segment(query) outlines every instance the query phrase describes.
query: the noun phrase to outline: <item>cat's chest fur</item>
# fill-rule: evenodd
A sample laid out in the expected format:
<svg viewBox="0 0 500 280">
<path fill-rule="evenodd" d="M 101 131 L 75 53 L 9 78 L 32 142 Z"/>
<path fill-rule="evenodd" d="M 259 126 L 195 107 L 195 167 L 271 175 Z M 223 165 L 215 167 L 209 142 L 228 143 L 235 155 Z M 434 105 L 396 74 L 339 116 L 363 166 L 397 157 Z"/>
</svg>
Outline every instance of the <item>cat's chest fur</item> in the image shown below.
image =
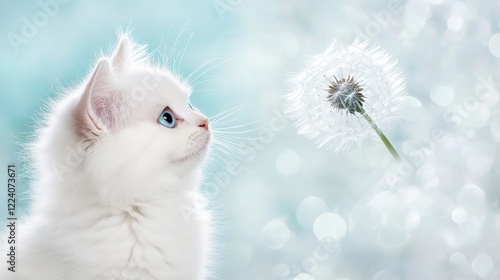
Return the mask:
<svg viewBox="0 0 500 280">
<path fill-rule="evenodd" d="M 73 201 L 73 207 L 68 207 L 55 216 L 49 231 L 45 231 L 47 243 L 32 244 L 32 249 L 39 251 L 38 258 L 32 260 L 36 266 L 50 268 L 48 279 L 202 279 L 203 271 L 193 270 L 192 267 L 203 267 L 208 249 L 208 231 L 209 217 L 207 212 L 200 208 L 200 195 L 195 192 L 182 192 L 169 196 L 116 209 L 97 205 L 90 205 L 84 201 Z M 70 206 L 68 202 L 64 206 Z M 48 243 L 52 246 L 47 248 Z"/>
</svg>

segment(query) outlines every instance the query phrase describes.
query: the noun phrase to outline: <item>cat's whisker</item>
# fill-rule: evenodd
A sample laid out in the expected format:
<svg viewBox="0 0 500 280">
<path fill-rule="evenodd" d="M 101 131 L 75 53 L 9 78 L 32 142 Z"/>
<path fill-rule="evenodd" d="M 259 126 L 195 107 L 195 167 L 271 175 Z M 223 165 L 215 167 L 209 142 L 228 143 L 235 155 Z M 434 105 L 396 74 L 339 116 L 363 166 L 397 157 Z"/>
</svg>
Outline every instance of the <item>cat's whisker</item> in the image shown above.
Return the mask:
<svg viewBox="0 0 500 280">
<path fill-rule="evenodd" d="M 257 137 L 252 137 L 236 136 L 232 134 L 219 134 L 221 133 L 215 135 L 217 135 L 217 138 L 223 138 L 230 139 L 235 141 L 250 140 L 257 140 L 261 138 Z"/>
<path fill-rule="evenodd" d="M 217 91 L 216 89 L 204 89 L 200 90 L 199 89 L 192 91 L 195 93 L 204 94 L 208 94 L 213 93 Z"/>
<path fill-rule="evenodd" d="M 209 159 L 208 161 L 212 161 L 217 163 L 222 166 L 223 165 L 222 162 L 224 162 L 224 158 L 221 155 L 217 154 L 214 153 Z M 210 163 L 208 166 L 209 167 L 211 167 Z"/>
<path fill-rule="evenodd" d="M 210 122 L 213 123 L 217 123 L 232 116 L 237 113 L 249 107 L 251 105 L 247 104 L 245 105 L 241 105 L 234 108 L 231 108 L 227 110 L 219 112 L 219 113 L 214 116 L 210 118 Z M 222 115 L 223 113 L 223 117 Z"/>
<path fill-rule="evenodd" d="M 171 54 L 173 55 L 172 59 L 173 63 L 172 65 L 173 69 L 172 69 L 175 73 L 179 73 L 179 68 L 177 67 L 181 64 L 180 63 L 179 61 L 176 61 L 177 55 L 177 45 L 184 32 L 187 25 L 190 21 L 191 20 L 189 20 L 184 23 L 175 39 L 173 48 L 171 50 Z M 184 49 L 184 52 L 187 48 L 187 44 Z M 191 34 L 190 40 L 193 34 Z"/>
<path fill-rule="evenodd" d="M 224 121 L 214 120 L 210 119 L 210 123 L 212 127 L 212 128 L 219 129 L 223 129 L 229 126 L 231 126 L 239 122 L 233 119 L 223 120 Z"/>
<path fill-rule="evenodd" d="M 251 123 L 245 124 L 236 124 L 226 123 L 223 125 L 219 123 L 212 123 L 212 131 L 223 134 L 231 133 L 246 133 L 255 132 L 263 128 L 264 126 L 259 127 L 255 127 L 254 125 L 259 122 L 256 121 Z"/>
<path fill-rule="evenodd" d="M 190 84 L 191 87 L 194 88 L 202 84 L 204 84 L 208 82 L 223 82 L 227 83 L 228 82 L 227 80 L 219 79 L 206 79 L 208 80 L 204 80 L 194 84 Z M 197 90 L 196 92 L 203 92 L 198 90 Z"/>
<path fill-rule="evenodd" d="M 217 158 L 213 157 L 210 163 L 213 163 L 217 166 L 214 166 L 210 164 L 208 165 L 213 167 L 212 172 L 207 175 L 211 176 L 215 176 L 220 173 L 221 170 L 224 170 L 229 171 L 229 167 L 228 163 L 231 162 L 231 166 L 236 164 L 238 166 L 245 167 L 245 161 L 241 160 L 232 160 L 222 156 L 218 156 Z"/>
<path fill-rule="evenodd" d="M 248 139 L 252 139 L 255 137 L 250 137 L 250 135 L 256 136 L 248 132 L 230 131 L 222 132 L 218 131 L 220 132 L 214 132 L 214 136 L 215 134 L 216 138 L 220 138 L 239 139 L 243 139 L 241 138 Z M 248 137 L 244 136 L 247 135 L 248 135 Z"/>
<path fill-rule="evenodd" d="M 256 121 L 252 121 L 247 123 L 231 125 L 234 121 L 221 122 L 217 122 L 217 121 L 211 123 L 214 130 L 217 131 L 225 131 L 242 128 L 252 127 L 256 124 L 260 123 L 262 121 L 257 120 Z M 264 124 L 262 127 L 253 128 L 252 130 L 256 130 L 264 128 Z"/>
<path fill-rule="evenodd" d="M 210 121 L 213 127 L 218 128 L 233 128 L 229 126 L 232 125 L 238 122 L 237 120 L 232 119 L 228 119 L 226 120 L 222 119 L 222 116 L 218 116 L 217 118 L 210 117 Z M 260 122 L 262 121 L 258 120 L 253 120 L 255 121 L 246 122 L 242 124 L 237 124 L 240 126 L 251 126 Z"/>
<path fill-rule="evenodd" d="M 164 50 L 163 48 L 162 53 L 160 56 L 163 63 L 159 64 L 161 65 L 165 65 L 169 67 L 171 71 L 175 73 L 173 67 L 174 64 L 171 58 L 170 58 L 172 51 L 172 49 L 168 50 L 167 48 L 167 44 L 165 43 Z M 166 42 L 169 36 L 173 26 L 175 25 L 173 24 L 171 24 L 168 29 L 166 34 L 165 37 L 162 36 L 161 46 L 158 46 L 158 50 L 164 43 L 163 39 L 164 37 Z"/>
<path fill-rule="evenodd" d="M 165 43 L 167 36 L 168 38 L 168 34 L 170 31 L 171 26 L 167 32 L 167 35 L 165 36 L 162 35 L 160 41 L 160 42 L 156 48 L 151 51 L 151 55 L 153 58 L 155 54 L 160 52 L 160 50 Z"/>
<path fill-rule="evenodd" d="M 214 146 L 218 146 L 216 145 L 220 143 L 223 144 L 233 145 L 231 146 L 236 147 L 240 144 L 240 141 L 233 139 L 227 139 L 220 137 L 218 138 L 213 140 Z"/>
<path fill-rule="evenodd" d="M 177 61 L 177 66 L 174 68 L 178 70 L 176 71 L 180 71 L 180 67 L 184 57 L 187 49 L 190 43 L 192 38 L 194 35 L 194 33 L 191 33 L 182 52 L 182 54 L 178 62 Z"/>
<path fill-rule="evenodd" d="M 246 123 L 240 124 L 232 120 L 228 120 L 230 121 L 211 122 L 211 127 L 213 131 L 223 132 L 228 131 L 234 131 L 234 129 L 249 129 L 256 130 L 259 128 L 255 128 L 256 123 L 257 124 L 261 122 L 259 121 L 253 121 Z"/>
<path fill-rule="evenodd" d="M 211 58 L 213 59 L 209 59 L 202 63 L 191 72 L 184 80 L 186 80 L 191 85 L 190 78 L 204 67 L 209 65 L 209 64 L 218 60 L 218 58 Z"/>
<path fill-rule="evenodd" d="M 253 129 L 244 130 L 236 131 L 232 131 L 228 129 L 229 130 L 218 130 L 214 129 L 214 134 L 219 135 L 233 135 L 246 134 L 258 131 L 260 130 L 259 128 L 255 128 Z"/>
<path fill-rule="evenodd" d="M 213 145 L 216 149 L 220 144 L 220 146 L 225 147 L 227 147 L 233 149 L 238 150 L 239 143 L 237 142 L 233 142 L 226 140 L 222 139 L 218 139 L 216 142 L 215 140 Z M 238 153 L 240 152 L 239 150 Z"/>
<path fill-rule="evenodd" d="M 246 104 L 241 104 L 237 106 L 232 107 L 225 109 L 223 109 L 216 114 L 217 115 L 211 116 L 213 117 L 217 116 L 221 114 L 225 114 L 231 112 L 235 110 L 240 110 L 241 108 L 245 108 L 249 107 L 250 104 L 248 103 Z"/>
<path fill-rule="evenodd" d="M 196 76 L 193 80 L 192 80 L 188 82 L 193 83 L 203 75 L 217 67 L 224 64 L 225 63 L 230 62 L 228 61 L 232 60 L 236 58 L 229 58 L 227 59 L 222 61 L 212 66 Z"/>
<path fill-rule="evenodd" d="M 248 152 L 242 153 L 244 152 L 237 153 L 236 155 L 235 151 L 228 149 L 219 149 L 218 151 L 219 157 L 223 163 L 227 164 L 228 162 L 232 162 L 240 164 L 246 164 L 247 159 L 249 156 Z"/>
<path fill-rule="evenodd" d="M 223 153 L 229 156 L 234 157 L 235 154 L 242 155 L 243 153 L 241 150 L 236 147 L 236 145 L 228 143 L 222 142 L 218 142 L 213 144 L 213 149 Z"/>
<path fill-rule="evenodd" d="M 229 157 L 224 157 L 221 155 L 218 156 L 218 159 L 220 159 L 220 162 L 217 160 L 218 165 L 223 169 L 224 169 L 231 172 L 231 170 L 229 170 L 229 166 L 232 165 L 231 169 L 234 169 L 234 164 L 235 164 L 243 170 L 248 171 L 252 171 L 254 166 L 255 168 L 255 164 L 253 161 L 249 161 L 249 156 L 251 156 L 247 154 L 243 154 L 240 156 L 236 157 L 233 155 L 225 153 L 222 154 L 225 155 L 229 155 Z M 221 172 L 217 168 L 214 172 L 214 174 L 217 174 Z"/>
<path fill-rule="evenodd" d="M 214 154 L 209 160 L 209 162 L 213 162 L 224 169 L 225 169 L 228 167 L 224 164 L 225 162 L 227 160 L 218 154 Z M 211 173 L 216 173 L 219 171 L 214 171 Z M 215 168 L 213 169 L 217 170 L 219 169 Z M 212 165 L 207 165 L 210 166 Z"/>
</svg>

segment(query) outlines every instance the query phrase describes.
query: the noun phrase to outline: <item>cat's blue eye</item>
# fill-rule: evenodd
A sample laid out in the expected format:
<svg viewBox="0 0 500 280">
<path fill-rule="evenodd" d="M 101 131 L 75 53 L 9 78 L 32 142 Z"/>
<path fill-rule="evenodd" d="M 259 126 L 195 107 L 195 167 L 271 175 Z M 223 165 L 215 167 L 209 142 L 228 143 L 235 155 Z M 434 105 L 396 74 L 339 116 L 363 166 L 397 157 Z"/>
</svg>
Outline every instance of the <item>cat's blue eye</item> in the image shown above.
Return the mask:
<svg viewBox="0 0 500 280">
<path fill-rule="evenodd" d="M 159 117 L 159 120 L 158 120 L 160 124 L 168 128 L 174 128 L 176 121 L 175 117 L 173 113 L 170 109 L 167 108 L 163 110 Z"/>
</svg>

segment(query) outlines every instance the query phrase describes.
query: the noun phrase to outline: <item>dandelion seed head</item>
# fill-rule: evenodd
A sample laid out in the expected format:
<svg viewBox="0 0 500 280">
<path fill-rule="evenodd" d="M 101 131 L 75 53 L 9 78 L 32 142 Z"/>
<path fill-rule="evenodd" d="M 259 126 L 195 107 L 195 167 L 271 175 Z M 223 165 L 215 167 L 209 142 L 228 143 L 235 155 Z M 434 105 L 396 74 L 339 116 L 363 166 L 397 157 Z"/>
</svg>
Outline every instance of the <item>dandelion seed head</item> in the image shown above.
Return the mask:
<svg viewBox="0 0 500 280">
<path fill-rule="evenodd" d="M 362 93 L 363 89 L 354 79 L 351 75 L 346 78 L 338 79 L 334 75 L 334 81 L 330 81 L 327 91 L 328 93 L 327 98 L 331 103 L 334 108 L 347 110 L 349 113 L 354 114 L 355 112 L 362 113 L 362 108 L 365 101 L 365 97 Z"/>
<path fill-rule="evenodd" d="M 324 147 L 337 151 L 357 148 L 369 139 L 379 139 L 376 134 L 360 113 L 363 109 L 382 130 L 386 130 L 399 119 L 402 107 L 406 101 L 406 90 L 405 81 L 399 68 L 389 54 L 363 37 L 360 37 L 348 45 L 338 41 L 334 41 L 325 52 L 314 56 L 308 59 L 305 69 L 290 80 L 291 92 L 286 96 L 285 105 L 285 112 L 297 128 L 299 133 L 315 141 L 319 147 Z"/>
</svg>

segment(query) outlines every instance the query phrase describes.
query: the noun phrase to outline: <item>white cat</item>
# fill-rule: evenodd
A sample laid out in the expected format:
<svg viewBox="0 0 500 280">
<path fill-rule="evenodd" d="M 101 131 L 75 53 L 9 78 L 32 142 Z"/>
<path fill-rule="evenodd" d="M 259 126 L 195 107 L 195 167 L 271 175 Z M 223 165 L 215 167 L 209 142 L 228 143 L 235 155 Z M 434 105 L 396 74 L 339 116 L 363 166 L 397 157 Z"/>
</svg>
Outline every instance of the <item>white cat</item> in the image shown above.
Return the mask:
<svg viewBox="0 0 500 280">
<path fill-rule="evenodd" d="M 191 89 L 169 71 L 152 66 L 144 54 L 144 47 L 136 45 L 127 35 L 123 35 L 111 58 L 102 57 L 84 83 L 55 102 L 32 148 L 35 170 L 31 215 L 18 226 L 16 273 L 11 272 L 2 266 L 0 279 L 46 280 L 145 279 L 177 280 L 205 279 L 207 274 L 207 258 L 210 247 L 210 214 L 200 206 L 203 198 L 198 189 L 202 166 L 209 148 L 211 133 L 206 117 L 191 107 L 188 101 Z"/>
</svg>

